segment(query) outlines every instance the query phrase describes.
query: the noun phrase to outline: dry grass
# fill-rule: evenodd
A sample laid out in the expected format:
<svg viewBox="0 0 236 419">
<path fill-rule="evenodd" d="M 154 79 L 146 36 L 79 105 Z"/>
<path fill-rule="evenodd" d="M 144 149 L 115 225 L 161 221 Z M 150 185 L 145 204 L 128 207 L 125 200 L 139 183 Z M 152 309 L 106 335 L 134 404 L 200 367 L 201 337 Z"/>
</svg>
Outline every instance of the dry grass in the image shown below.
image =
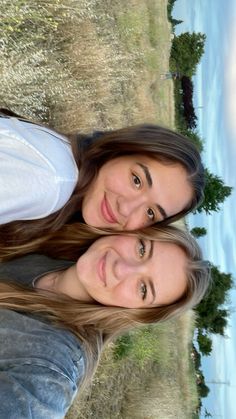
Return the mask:
<svg viewBox="0 0 236 419">
<path fill-rule="evenodd" d="M 111 128 L 145 121 L 156 122 L 170 126 L 174 123 L 173 89 L 172 82 L 160 80 L 160 74 L 168 69 L 170 42 L 170 30 L 166 15 L 166 0 L 131 1 L 121 0 L 105 0 L 101 1 L 89 0 L 78 1 L 68 0 L 39 1 L 27 0 L 2 0 L 3 17 L 1 27 L 3 35 L 0 47 L 0 71 L 2 87 L 0 97 L 0 102 L 21 113 L 37 119 L 49 120 L 54 126 L 65 131 L 77 129 L 84 130 Z"/>
<path fill-rule="evenodd" d="M 165 325 L 162 325 L 162 332 L 159 339 L 164 340 L 162 347 L 162 354 L 164 351 L 164 355 L 159 363 L 151 363 L 150 367 L 150 371 L 143 371 L 143 375 L 135 392 L 130 388 L 128 401 L 125 411 L 125 418 L 129 419 L 133 418 L 138 419 L 190 419 L 195 400 L 188 389 L 192 388 L 191 377 L 189 374 L 189 360 L 188 349 L 190 341 L 192 337 L 193 323 L 192 314 L 188 313 L 177 320 L 169 322 Z"/>
<path fill-rule="evenodd" d="M 76 402 L 68 415 L 68 419 L 161 419 L 189 419 L 193 410 L 197 403 L 197 396 L 192 373 L 192 368 L 188 350 L 194 326 L 193 313 L 189 312 L 180 318 L 151 328 L 153 333 L 141 335 L 141 331 L 136 331 L 134 335 L 135 343 L 130 354 L 120 360 L 114 361 L 112 345 L 106 352 L 94 379 L 94 383 L 81 400 Z"/>
</svg>

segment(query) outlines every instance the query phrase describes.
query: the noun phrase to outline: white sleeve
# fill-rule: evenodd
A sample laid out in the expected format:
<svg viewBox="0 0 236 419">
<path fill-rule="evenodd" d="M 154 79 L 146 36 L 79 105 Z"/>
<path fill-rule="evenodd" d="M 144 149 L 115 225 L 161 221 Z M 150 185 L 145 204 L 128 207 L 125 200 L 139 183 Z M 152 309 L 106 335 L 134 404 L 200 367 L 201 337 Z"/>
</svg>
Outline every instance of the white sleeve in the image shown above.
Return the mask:
<svg viewBox="0 0 236 419">
<path fill-rule="evenodd" d="M 55 133 L 45 128 L 18 120 L 15 118 L 0 118 L 0 224 L 4 224 L 12 221 L 43 218 L 63 207 L 70 197 L 78 180 L 78 170 L 68 141 Z"/>
<path fill-rule="evenodd" d="M 0 144 L 0 224 L 2 224 L 17 220 L 21 220 L 43 218 L 52 212 L 58 197 L 60 186 L 54 173 L 52 168 L 44 161 L 30 148 L 25 144 L 11 138 L 5 138 Z"/>
</svg>

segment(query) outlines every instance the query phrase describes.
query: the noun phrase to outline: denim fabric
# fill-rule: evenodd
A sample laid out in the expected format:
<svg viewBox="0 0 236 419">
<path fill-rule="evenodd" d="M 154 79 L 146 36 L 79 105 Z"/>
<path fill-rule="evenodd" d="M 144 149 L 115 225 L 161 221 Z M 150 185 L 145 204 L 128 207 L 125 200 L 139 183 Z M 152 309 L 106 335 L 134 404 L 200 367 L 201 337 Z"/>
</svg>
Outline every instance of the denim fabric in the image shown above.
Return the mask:
<svg viewBox="0 0 236 419">
<path fill-rule="evenodd" d="M 0 419 L 58 419 L 64 417 L 76 394 L 80 382 L 84 374 L 84 358 L 78 339 L 70 332 L 59 328 L 39 318 L 8 310 L 0 309 Z"/>
</svg>

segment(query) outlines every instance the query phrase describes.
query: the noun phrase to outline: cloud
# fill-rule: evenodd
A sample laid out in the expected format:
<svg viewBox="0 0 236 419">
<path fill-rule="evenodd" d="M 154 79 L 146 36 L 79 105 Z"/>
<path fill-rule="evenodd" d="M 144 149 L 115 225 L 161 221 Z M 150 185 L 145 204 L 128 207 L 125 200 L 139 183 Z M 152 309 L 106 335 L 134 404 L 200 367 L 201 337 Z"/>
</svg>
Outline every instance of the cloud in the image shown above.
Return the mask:
<svg viewBox="0 0 236 419">
<path fill-rule="evenodd" d="M 225 101 L 226 117 L 232 137 L 236 135 L 236 117 L 235 119 L 236 111 L 236 103 L 235 99 L 236 95 L 236 27 L 234 23 L 234 27 L 232 24 L 229 34 L 228 40 L 230 45 L 230 49 L 228 49 L 228 52 L 225 58 L 225 67 L 224 71 L 225 77 L 224 81 L 225 83 Z M 235 146 L 236 148 L 236 141 Z"/>
<path fill-rule="evenodd" d="M 196 77 L 194 77 L 194 103 L 198 117 L 198 129 L 200 134 L 205 140 L 205 151 L 203 155 L 205 163 L 212 173 L 216 174 L 222 178 L 227 186 L 236 186 L 236 174 L 235 170 L 236 152 L 236 26 L 236 0 L 227 0 L 222 8 L 222 0 L 178 0 L 176 4 L 179 9 L 178 19 L 184 19 L 184 29 L 188 31 L 202 32 L 206 34 L 205 52 L 197 69 Z M 235 376 L 236 354 L 235 348 L 236 342 L 236 312 L 232 312 L 226 332 L 228 339 L 213 337 L 214 345 L 213 356 L 201 359 L 207 384 L 211 389 L 209 396 L 202 401 L 209 411 L 226 419 L 235 417 L 235 396 L 236 380 Z M 236 187 L 232 194 L 221 207 L 221 211 L 210 216 L 202 214 L 188 217 L 190 226 L 203 226 L 207 228 L 208 234 L 199 241 L 204 251 L 205 257 L 210 259 L 223 272 L 231 272 L 235 278 L 236 242 L 235 228 L 236 222 Z M 230 293 L 231 307 L 236 307 L 236 289 Z M 225 381 L 226 384 L 214 383 L 217 381 Z M 180 14 L 183 9 L 185 14 Z M 179 31 L 181 25 L 177 25 Z"/>
</svg>

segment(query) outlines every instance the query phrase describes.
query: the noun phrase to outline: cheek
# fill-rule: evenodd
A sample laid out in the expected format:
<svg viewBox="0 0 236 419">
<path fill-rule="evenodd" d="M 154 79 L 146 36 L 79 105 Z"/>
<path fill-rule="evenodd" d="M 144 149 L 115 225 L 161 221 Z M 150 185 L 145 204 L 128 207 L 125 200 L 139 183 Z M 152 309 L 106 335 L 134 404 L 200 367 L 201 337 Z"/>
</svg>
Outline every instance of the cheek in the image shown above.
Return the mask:
<svg viewBox="0 0 236 419">
<path fill-rule="evenodd" d="M 94 209 L 94 207 L 99 199 L 101 194 L 104 193 L 104 180 L 102 176 L 98 175 L 98 176 L 92 183 L 87 190 L 82 202 L 82 210 L 86 211 L 90 214 L 93 214 L 93 217 L 96 217 Z"/>
<path fill-rule="evenodd" d="M 104 188 L 105 190 L 117 195 L 118 194 L 119 196 L 122 192 L 122 187 L 124 190 L 124 184 L 120 183 L 120 182 L 115 180 L 115 176 L 112 177 L 113 180 L 109 179 L 108 178 L 106 182 L 104 182 Z"/>
<path fill-rule="evenodd" d="M 107 190 L 114 193 L 123 195 L 127 193 L 127 189 L 129 185 L 129 176 L 128 178 L 127 170 L 123 169 L 118 169 L 120 170 L 114 169 L 115 170 L 110 169 L 109 172 L 104 173 L 104 176 L 101 177 L 101 180 L 100 185 Z"/>
<path fill-rule="evenodd" d="M 91 255 L 87 252 L 85 254 L 80 257 L 76 264 L 76 269 L 78 278 L 79 278 L 82 283 L 87 283 L 89 284 L 94 276 L 95 262 Z"/>
<path fill-rule="evenodd" d="M 112 247 L 118 252 L 121 257 L 125 259 L 126 262 L 134 263 L 137 260 L 135 259 L 136 253 L 136 247 L 138 242 L 136 237 L 125 235 L 121 235 L 113 236 Z"/>
<path fill-rule="evenodd" d="M 140 301 L 137 301 L 137 298 L 134 298 L 135 293 L 128 290 L 119 286 L 112 290 L 104 289 L 102 290 L 93 288 L 91 291 L 90 295 L 97 301 L 104 305 L 127 308 L 136 308 L 140 306 Z"/>
<path fill-rule="evenodd" d="M 135 288 L 135 283 L 130 283 L 126 280 L 124 283 L 117 286 L 115 292 L 113 293 L 114 303 L 115 305 L 119 305 L 123 307 L 130 308 L 136 308 L 140 303 L 140 301 L 137 301 L 137 292 Z"/>
</svg>

